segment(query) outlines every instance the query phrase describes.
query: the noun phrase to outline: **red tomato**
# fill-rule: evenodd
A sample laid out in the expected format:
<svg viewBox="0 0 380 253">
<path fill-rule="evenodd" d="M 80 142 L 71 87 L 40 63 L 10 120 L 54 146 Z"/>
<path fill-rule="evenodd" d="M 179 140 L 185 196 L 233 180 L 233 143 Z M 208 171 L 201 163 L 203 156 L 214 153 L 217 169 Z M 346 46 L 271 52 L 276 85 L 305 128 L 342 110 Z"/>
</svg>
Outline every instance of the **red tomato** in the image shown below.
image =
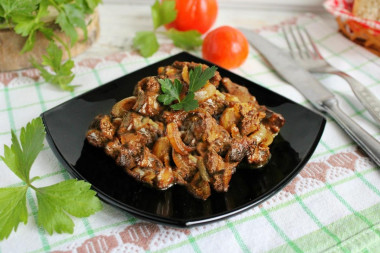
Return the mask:
<svg viewBox="0 0 380 253">
<path fill-rule="evenodd" d="M 167 29 L 172 28 L 182 31 L 193 30 L 197 30 L 202 34 L 209 30 L 215 21 L 217 16 L 218 10 L 217 0 L 176 0 L 176 5 L 177 15 L 176 20 L 169 24 L 165 26 Z"/>
<path fill-rule="evenodd" d="M 229 26 L 222 26 L 213 30 L 207 34 L 204 40 L 202 48 L 202 52 L 203 58 L 209 61 L 228 69 L 234 68 L 238 67 L 244 62 L 248 55 L 249 49 L 248 43 L 244 35 L 238 30 Z"/>
</svg>

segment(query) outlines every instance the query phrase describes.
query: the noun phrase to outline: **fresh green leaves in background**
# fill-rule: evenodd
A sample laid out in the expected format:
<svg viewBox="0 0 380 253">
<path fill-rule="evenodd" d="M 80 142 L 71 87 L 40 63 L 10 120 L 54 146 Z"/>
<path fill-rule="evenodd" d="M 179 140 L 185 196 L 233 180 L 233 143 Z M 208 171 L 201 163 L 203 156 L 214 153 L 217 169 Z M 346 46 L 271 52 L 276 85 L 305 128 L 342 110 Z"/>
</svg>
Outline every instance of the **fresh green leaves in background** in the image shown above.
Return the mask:
<svg viewBox="0 0 380 253">
<path fill-rule="evenodd" d="M 36 118 L 21 129 L 19 140 L 12 130 L 12 142 L 11 147 L 4 145 L 4 156 L 0 156 L 4 162 L 23 182 L 23 186 L 15 187 L 0 188 L 0 240 L 7 238 L 14 229 L 15 232 L 22 221 L 25 225 L 28 220 L 28 215 L 26 203 L 26 194 L 29 188 L 36 192 L 38 207 L 38 224 L 44 228 L 50 235 L 54 232 L 61 233 L 73 233 L 74 224 L 69 215 L 77 217 L 87 217 L 102 209 L 102 205 L 99 199 L 95 195 L 96 193 L 90 189 L 91 185 L 83 181 L 79 181 L 75 179 L 65 181 L 46 187 L 36 187 L 31 184 L 39 177 L 30 179 L 30 170 L 39 153 L 43 147 L 43 142 L 45 135 L 44 127 L 41 118 Z"/>
<path fill-rule="evenodd" d="M 156 29 L 163 25 L 170 23 L 176 19 L 177 13 L 175 6 L 176 2 L 174 1 L 162 1 L 161 3 L 157 0 L 151 7 L 151 14 L 154 27 L 154 29 Z"/>
<path fill-rule="evenodd" d="M 195 47 L 200 46 L 202 45 L 203 41 L 199 32 L 195 30 L 183 31 L 179 31 L 173 28 L 170 28 L 165 34 L 171 39 L 172 39 L 174 45 L 181 48 L 186 49 L 191 49 Z"/>
<path fill-rule="evenodd" d="M 53 83 L 59 85 L 61 89 L 68 91 L 73 91 L 76 86 L 69 85 L 74 78 L 74 74 L 72 73 L 72 69 L 74 66 L 74 62 L 70 59 L 63 63 L 62 62 L 62 50 L 59 49 L 57 45 L 51 42 L 47 49 L 47 54 L 42 57 L 43 58 L 42 65 L 33 60 L 32 63 L 35 68 L 39 69 L 43 78 L 48 82 Z M 43 66 L 50 66 L 53 73 L 46 70 Z"/>
<path fill-rule="evenodd" d="M 156 34 L 152 31 L 141 31 L 136 33 L 135 37 L 133 39 L 133 43 L 135 47 L 139 50 L 140 54 L 146 57 L 153 55 L 159 48 L 159 44 L 157 40 Z"/>
<path fill-rule="evenodd" d="M 78 34 L 75 28 L 78 27 L 82 29 L 83 30 L 85 39 L 87 39 L 87 30 L 85 20 L 84 21 L 85 16 L 84 12 L 79 9 L 76 5 L 72 4 L 65 4 L 61 6 L 62 10 L 61 13 L 60 11 L 57 17 L 56 22 L 66 34 L 70 37 L 71 41 L 71 45 L 73 45 L 77 42 L 78 38 Z"/>
<path fill-rule="evenodd" d="M 4 18 L 8 24 L 9 23 L 10 23 L 12 18 L 15 17 L 20 17 L 31 16 L 31 14 L 35 11 L 36 11 L 38 3 L 41 1 L 39 0 L 26 0 L 22 1 L 12 0 L 1 0 L 0 3 L 0 16 Z"/>
<path fill-rule="evenodd" d="M 135 48 L 139 51 L 142 56 L 148 57 L 154 54 L 159 48 L 159 44 L 157 40 L 157 33 L 163 34 L 172 40 L 174 45 L 181 48 L 186 49 L 191 49 L 196 47 L 201 46 L 203 41 L 199 32 L 195 30 L 185 31 L 179 31 L 173 28 L 169 29 L 168 31 L 162 32 L 155 31 L 160 27 L 164 25 L 168 24 L 175 20 L 177 13 L 174 0 L 166 0 L 161 2 L 157 0 L 151 7 L 151 14 L 153 23 L 154 31 L 143 31 L 137 32 L 133 40 L 133 44 Z"/>
<path fill-rule="evenodd" d="M 181 83 L 178 79 L 174 79 L 174 83 L 169 79 L 160 79 L 158 80 L 161 85 L 161 91 L 164 93 L 157 97 L 158 101 L 165 105 L 169 105 L 174 110 L 181 110 L 190 111 L 195 109 L 199 107 L 198 101 L 194 99 L 195 95 L 195 92 L 199 90 L 205 86 L 208 80 L 210 80 L 214 75 L 217 68 L 213 66 L 202 71 L 202 67 L 200 65 L 189 71 L 189 87 L 188 92 L 185 97 L 181 100 L 181 94 L 183 87 Z M 170 105 L 173 101 L 179 101 L 171 105 Z"/>
<path fill-rule="evenodd" d="M 87 39 L 87 28 L 84 15 L 93 13 L 97 5 L 101 3 L 101 0 L 75 0 L 77 1 L 66 0 L 0 0 L 0 29 L 5 28 L 13 28 L 16 33 L 27 38 L 23 48 L 20 53 L 24 53 L 33 49 L 36 39 L 36 34 L 40 32 L 55 45 L 57 49 L 54 54 L 48 52 L 48 58 L 57 59 L 52 61 L 44 61 L 41 65 L 37 61 L 32 59 L 34 67 L 38 68 L 47 82 L 57 85 L 63 89 L 68 91 L 72 91 L 74 86 L 69 85 L 74 77 L 72 70 L 74 64 L 71 59 L 70 49 L 78 40 L 79 36 L 76 28 L 82 29 L 84 34 L 85 39 Z M 58 25 L 63 32 L 71 39 L 68 44 L 55 35 L 51 27 L 54 22 Z M 62 62 L 62 49 L 56 45 L 61 44 L 68 54 L 69 58 L 66 62 Z M 50 67 L 54 73 L 40 70 L 45 66 Z M 51 10 L 57 11 L 57 16 L 51 17 Z M 49 64 L 53 62 L 55 63 L 59 60 L 61 66 Z"/>
</svg>

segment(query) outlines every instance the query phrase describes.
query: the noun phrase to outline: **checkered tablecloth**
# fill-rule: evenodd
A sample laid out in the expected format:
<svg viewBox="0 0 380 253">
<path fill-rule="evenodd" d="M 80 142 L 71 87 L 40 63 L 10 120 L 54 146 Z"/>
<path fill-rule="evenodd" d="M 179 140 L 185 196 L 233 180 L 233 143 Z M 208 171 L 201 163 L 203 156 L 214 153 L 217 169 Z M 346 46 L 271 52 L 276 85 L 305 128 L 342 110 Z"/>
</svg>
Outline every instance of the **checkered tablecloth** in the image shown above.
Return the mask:
<svg viewBox="0 0 380 253">
<path fill-rule="evenodd" d="M 37 226 L 36 200 L 32 191 L 27 194 L 29 221 L 27 225 L 22 225 L 5 240 L 0 242 L 0 253 L 17 252 L 179 252 L 330 252 L 380 252 L 380 171 L 331 118 L 327 118 L 326 127 L 315 153 L 301 172 L 281 191 L 261 205 L 230 218 L 206 225 L 187 229 L 172 228 L 140 220 L 123 211 L 106 204 L 103 210 L 90 217 L 81 219 L 74 218 L 75 229 L 73 234 L 55 234 L 51 236 Z M 19 133 L 21 127 L 44 111 L 84 92 L 130 72 L 180 51 L 167 41 L 163 41 L 159 52 L 147 60 L 129 50 L 98 58 L 93 57 L 76 60 L 74 85 L 81 85 L 72 93 L 62 91 L 45 82 L 36 70 L 29 70 L 0 74 L 0 154 L 4 153 L 3 144 L 10 145 L 11 129 Z M 331 27 L 325 25 L 320 18 L 307 14 L 286 21 L 285 23 L 297 23 L 303 26 L 312 34 L 325 58 L 333 65 L 357 79 L 370 89 L 376 96 L 380 97 L 380 58 L 357 46 L 344 38 Z M 255 50 L 251 49 L 247 62 L 233 71 L 307 107 L 312 107 L 299 92 L 279 78 L 265 63 Z M 338 77 L 330 75 L 317 75 L 318 79 L 336 94 L 344 111 L 376 138 L 380 140 L 380 128 L 357 100 L 347 84 Z M 41 176 L 35 185 L 44 186 L 70 178 L 46 143 L 45 147 L 37 159 L 31 171 L 32 176 Z M 261 34 L 281 47 L 287 47 L 278 25 L 261 29 Z M 0 160 L 0 187 L 19 185 L 18 179 Z"/>
</svg>

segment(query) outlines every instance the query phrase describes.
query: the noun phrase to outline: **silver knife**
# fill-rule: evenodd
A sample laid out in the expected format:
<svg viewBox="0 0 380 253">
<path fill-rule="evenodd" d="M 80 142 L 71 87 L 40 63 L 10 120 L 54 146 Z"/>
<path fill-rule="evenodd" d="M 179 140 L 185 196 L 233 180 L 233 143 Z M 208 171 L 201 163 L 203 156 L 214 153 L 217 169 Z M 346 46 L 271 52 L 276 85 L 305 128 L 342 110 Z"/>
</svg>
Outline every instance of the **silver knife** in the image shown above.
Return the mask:
<svg viewBox="0 0 380 253">
<path fill-rule="evenodd" d="M 334 94 L 327 89 L 306 70 L 300 66 L 288 55 L 284 51 L 273 44 L 264 38 L 252 31 L 244 28 L 239 28 L 243 33 L 247 39 L 273 67 L 279 75 L 292 85 L 308 99 L 317 109 L 330 115 L 346 132 L 367 154 L 379 167 L 380 165 L 380 142 L 378 141 L 351 119 L 347 114 L 342 111 L 338 105 L 338 102 Z"/>
</svg>

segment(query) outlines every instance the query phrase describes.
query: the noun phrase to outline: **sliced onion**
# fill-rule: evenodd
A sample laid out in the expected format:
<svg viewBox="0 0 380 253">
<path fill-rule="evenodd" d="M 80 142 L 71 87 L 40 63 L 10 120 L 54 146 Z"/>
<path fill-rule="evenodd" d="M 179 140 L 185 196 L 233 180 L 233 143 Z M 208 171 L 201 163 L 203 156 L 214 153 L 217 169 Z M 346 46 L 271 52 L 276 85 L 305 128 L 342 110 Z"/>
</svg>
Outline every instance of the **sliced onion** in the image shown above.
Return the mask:
<svg viewBox="0 0 380 253">
<path fill-rule="evenodd" d="M 136 101 L 137 100 L 135 96 L 132 96 L 125 98 L 115 104 L 112 108 L 111 113 L 113 117 L 122 117 L 127 111 L 131 110 L 134 105 L 135 105 Z"/>
<path fill-rule="evenodd" d="M 166 189 L 173 185 L 174 181 L 174 178 L 172 170 L 170 167 L 166 167 L 166 168 L 161 169 L 158 175 L 157 176 L 157 187 L 160 189 Z"/>
<path fill-rule="evenodd" d="M 191 172 L 194 168 L 195 169 L 196 164 L 196 160 L 194 163 L 194 161 L 189 159 L 189 156 L 184 156 L 177 152 L 173 149 L 172 152 L 172 157 L 174 162 L 177 167 L 183 171 Z"/>
<path fill-rule="evenodd" d="M 188 84 L 190 83 L 189 78 L 188 66 L 186 64 L 183 68 L 182 73 L 182 77 L 185 83 L 186 82 Z"/>
<path fill-rule="evenodd" d="M 225 129 L 231 133 L 231 129 L 233 125 L 237 125 L 240 119 L 240 115 L 235 109 L 235 107 L 231 107 L 233 108 L 228 108 L 224 110 L 220 118 L 220 125 L 222 125 Z"/>
<path fill-rule="evenodd" d="M 167 130 L 166 128 L 167 134 L 167 136 L 169 140 L 171 145 L 175 151 L 182 155 L 186 155 L 193 150 L 195 149 L 193 148 L 188 146 L 182 141 L 178 127 L 176 123 L 174 122 L 167 124 Z"/>
<path fill-rule="evenodd" d="M 202 157 L 198 157 L 197 162 L 197 167 L 199 171 L 200 175 L 204 181 L 205 181 L 209 182 L 210 180 L 209 176 L 207 172 L 207 170 L 203 161 L 203 158 Z"/>
<path fill-rule="evenodd" d="M 249 138 L 255 140 L 256 144 L 261 144 L 260 143 L 266 146 L 269 146 L 273 141 L 273 136 L 272 134 L 264 125 L 260 124 L 260 128 L 255 132 L 250 135 Z"/>
<path fill-rule="evenodd" d="M 165 165 L 167 167 L 169 167 L 170 159 L 170 147 L 171 149 L 170 143 L 167 137 L 166 136 L 164 137 L 160 137 L 155 143 L 152 150 L 152 153 L 158 157 Z"/>
<path fill-rule="evenodd" d="M 197 101 L 202 102 L 213 96 L 216 92 L 216 87 L 210 83 L 208 81 L 207 84 L 201 89 L 195 92 L 195 96 L 194 99 L 199 100 Z"/>
</svg>

